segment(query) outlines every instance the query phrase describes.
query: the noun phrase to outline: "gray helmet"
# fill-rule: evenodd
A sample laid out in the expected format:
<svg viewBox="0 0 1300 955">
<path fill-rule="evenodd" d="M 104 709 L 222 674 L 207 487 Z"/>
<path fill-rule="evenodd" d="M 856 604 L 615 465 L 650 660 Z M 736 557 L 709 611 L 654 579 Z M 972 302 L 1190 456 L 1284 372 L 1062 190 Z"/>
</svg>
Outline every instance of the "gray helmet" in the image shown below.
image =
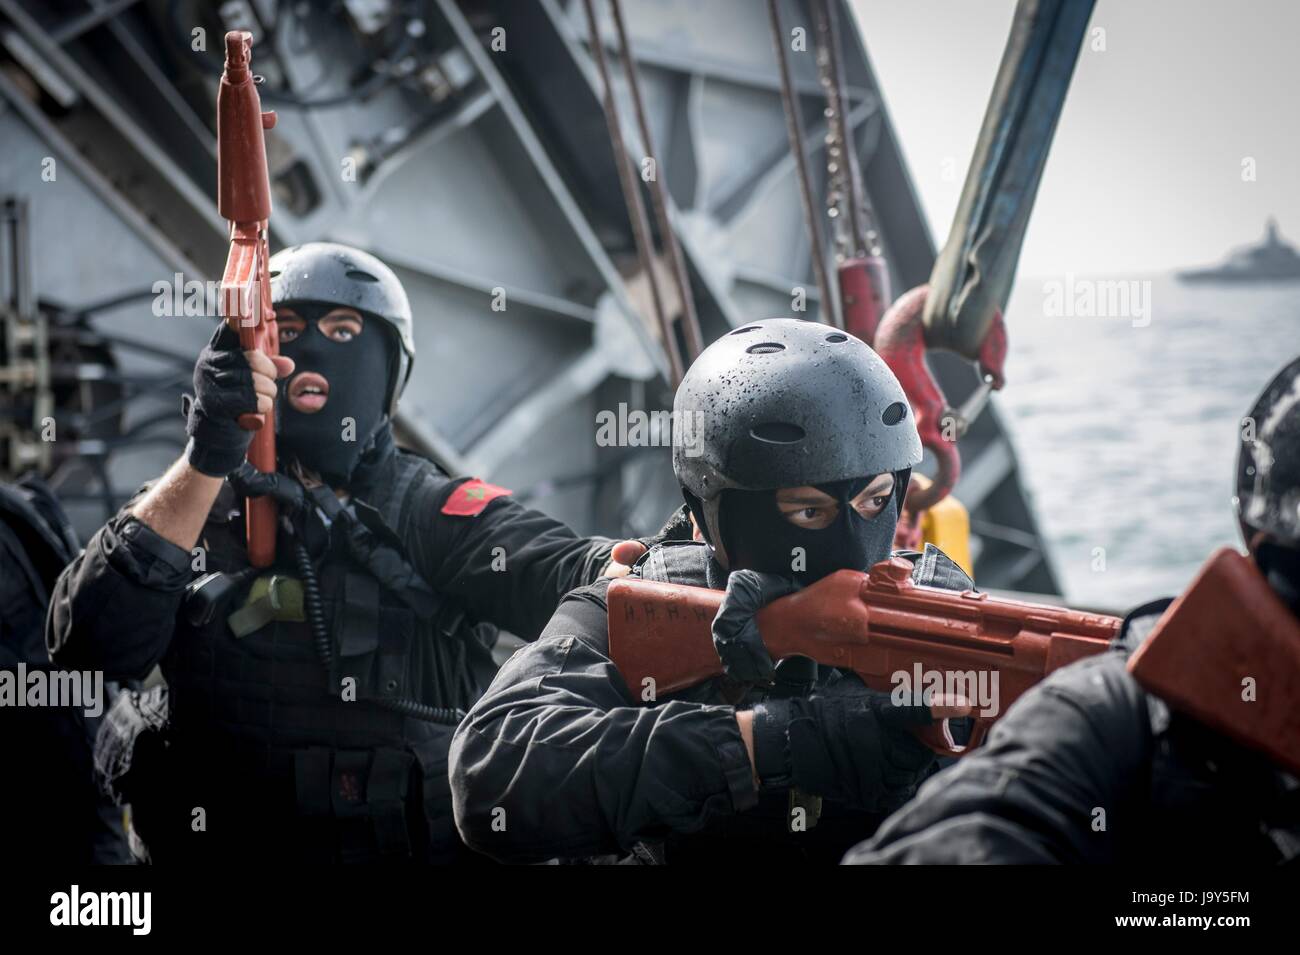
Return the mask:
<svg viewBox="0 0 1300 955">
<path fill-rule="evenodd" d="M 403 286 L 393 271 L 376 257 L 359 249 L 332 242 L 312 242 L 280 250 L 269 261 L 273 306 L 304 300 L 350 307 L 384 321 L 393 331 L 400 345 L 398 366 L 388 385 L 387 405 L 390 416 L 395 413 L 398 401 L 411 375 L 415 354 L 411 308 Z"/>
<path fill-rule="evenodd" d="M 697 515 L 704 514 L 701 529 L 723 566 L 727 565 L 719 518 L 721 492 L 727 489 L 766 490 L 823 483 L 913 468 L 922 458 L 922 446 L 905 393 L 891 369 L 868 345 L 852 335 L 819 323 L 789 319 L 770 319 L 741 325 L 709 346 L 690 367 L 677 390 L 673 416 L 679 439 L 673 441 L 673 465 L 678 480 Z"/>
<path fill-rule="evenodd" d="M 1249 542 L 1255 532 L 1266 532 L 1283 544 L 1300 547 L 1300 357 L 1280 371 L 1267 385 L 1252 408 L 1249 419 L 1254 430 L 1254 441 L 1243 440 L 1238 454 L 1236 502 L 1238 515 Z"/>
</svg>

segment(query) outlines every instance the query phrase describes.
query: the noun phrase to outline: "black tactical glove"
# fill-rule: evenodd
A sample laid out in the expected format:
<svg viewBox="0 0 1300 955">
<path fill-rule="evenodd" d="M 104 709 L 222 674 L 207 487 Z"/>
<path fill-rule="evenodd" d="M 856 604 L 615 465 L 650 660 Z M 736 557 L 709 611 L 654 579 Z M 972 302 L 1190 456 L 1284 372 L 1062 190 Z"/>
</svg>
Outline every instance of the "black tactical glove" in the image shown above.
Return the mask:
<svg viewBox="0 0 1300 955">
<path fill-rule="evenodd" d="M 288 475 L 279 472 L 267 473 L 261 472 L 248 461 L 244 461 L 239 467 L 228 475 L 228 480 L 238 496 L 255 498 L 265 496 L 271 497 L 279 506 L 282 513 L 293 515 L 303 510 L 307 502 L 306 490 L 300 482 Z"/>
<path fill-rule="evenodd" d="M 684 503 L 672 514 L 656 534 L 650 537 L 636 538 L 648 548 L 665 541 L 693 540 L 693 528 L 689 508 Z"/>
<path fill-rule="evenodd" d="M 753 727 L 756 768 L 764 789 L 797 787 L 805 792 L 831 798 L 870 812 L 891 812 L 907 801 L 935 764 L 936 755 L 909 730 L 932 721 L 928 706 L 895 706 L 888 694 L 870 690 L 856 676 L 848 675 L 810 697 L 766 701 L 753 707 Z"/>
<path fill-rule="evenodd" d="M 257 412 L 257 397 L 253 386 L 252 371 L 240 347 L 238 335 L 223 322 L 197 358 L 193 379 L 195 394 L 189 405 L 186 431 L 191 439 L 188 451 L 188 462 L 201 473 L 216 477 L 224 477 L 238 468 L 245 455 L 253 433 L 239 426 L 237 419 L 241 414 Z"/>
<path fill-rule="evenodd" d="M 763 642 L 755 618 L 757 613 L 768 603 L 793 592 L 798 587 L 795 583 L 781 576 L 745 569 L 732 571 L 727 580 L 725 595 L 712 624 L 713 641 L 727 676 L 737 681 L 749 683 L 771 683 L 775 670 L 774 663 Z"/>
</svg>

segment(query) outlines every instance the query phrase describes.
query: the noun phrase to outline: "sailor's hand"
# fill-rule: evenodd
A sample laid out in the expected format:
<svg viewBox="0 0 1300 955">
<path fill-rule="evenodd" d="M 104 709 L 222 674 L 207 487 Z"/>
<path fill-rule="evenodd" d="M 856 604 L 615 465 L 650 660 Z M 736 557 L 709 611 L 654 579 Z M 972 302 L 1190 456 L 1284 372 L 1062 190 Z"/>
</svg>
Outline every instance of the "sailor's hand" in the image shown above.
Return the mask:
<svg viewBox="0 0 1300 955">
<path fill-rule="evenodd" d="M 769 683 L 774 677 L 775 665 L 763 642 L 755 619 L 758 612 L 767 604 L 796 590 L 796 584 L 787 578 L 747 569 L 739 569 L 728 575 L 726 591 L 712 625 L 713 641 L 728 677 L 743 683 Z"/>
<path fill-rule="evenodd" d="M 238 334 L 222 322 L 197 359 L 193 376 L 194 396 L 188 401 L 186 430 L 190 440 L 187 455 L 190 465 L 200 472 L 215 477 L 223 477 L 237 468 L 245 456 L 252 434 L 239 425 L 238 420 L 242 415 L 254 413 L 268 414 L 272 411 L 276 378 L 290 374 L 294 365 L 290 359 L 278 356 L 274 360 L 257 352 L 240 350 Z"/>
<path fill-rule="evenodd" d="M 243 353 L 252 374 L 253 387 L 257 397 L 257 411 L 261 414 L 270 414 L 273 410 L 277 388 L 275 380 L 287 378 L 294 371 L 294 361 L 286 356 L 268 356 L 257 350 L 248 350 Z"/>
<path fill-rule="evenodd" d="M 302 484 L 290 476 L 280 473 L 265 473 L 257 470 L 251 462 L 245 461 L 234 471 L 227 478 L 238 495 L 253 498 L 265 496 L 271 497 L 285 513 L 296 513 L 306 505 L 306 493 Z"/>
<path fill-rule="evenodd" d="M 908 730 L 935 752 L 954 753 L 966 745 L 974 728 L 973 715 L 976 708 L 971 700 L 960 694 L 924 692 L 914 699 L 910 692 L 905 692 L 903 703 L 896 702 L 894 695 L 879 694 L 882 699 L 879 709 L 883 722 Z"/>
<path fill-rule="evenodd" d="M 935 753 L 916 736 L 916 730 L 929 725 L 936 715 L 923 705 L 895 705 L 889 694 L 867 688 L 856 675 L 845 675 L 811 696 L 763 701 L 753 708 L 754 761 L 759 778 L 768 786 L 796 786 L 805 791 L 840 801 L 869 812 L 892 812 L 905 802 L 935 766 Z"/>
<path fill-rule="evenodd" d="M 611 554 L 611 560 L 602 573 L 602 577 L 613 578 L 618 578 L 626 576 L 630 573 L 632 567 L 648 549 L 645 544 L 637 540 L 624 540 L 614 545 Z"/>
</svg>

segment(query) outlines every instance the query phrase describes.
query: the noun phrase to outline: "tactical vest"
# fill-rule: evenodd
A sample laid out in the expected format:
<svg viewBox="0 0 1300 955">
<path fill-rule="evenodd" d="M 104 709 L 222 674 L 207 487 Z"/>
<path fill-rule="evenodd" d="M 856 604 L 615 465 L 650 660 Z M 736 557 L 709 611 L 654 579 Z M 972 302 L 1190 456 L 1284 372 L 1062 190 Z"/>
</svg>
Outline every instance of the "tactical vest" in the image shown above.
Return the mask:
<svg viewBox="0 0 1300 955">
<path fill-rule="evenodd" d="M 448 783 L 447 748 L 452 726 L 434 724 L 378 705 L 403 700 L 431 706 L 467 709 L 481 692 L 497 630 L 470 620 L 457 602 L 434 594 L 392 546 L 375 548 L 384 556 L 365 565 L 344 543 L 343 526 L 368 507 L 383 525 L 361 535 L 396 542 L 420 483 L 438 473 L 434 465 L 413 454 L 398 451 L 369 501 L 354 501 L 344 520 L 334 520 L 314 561 L 329 637 L 326 667 L 301 604 L 301 576 L 292 558 L 295 542 L 282 533 L 274 566 L 241 586 L 232 602 L 206 624 L 194 625 L 183 612 L 162 668 L 170 693 L 167 797 L 150 806 L 136 806 L 137 824 L 156 862 L 173 852 L 189 862 L 208 850 L 227 856 L 235 845 L 309 861 L 348 862 L 409 858 L 433 862 L 449 862 L 463 850 L 454 828 Z M 248 572 L 240 514 L 227 484 L 201 535 L 209 571 Z M 199 809 L 207 831 L 194 834 Z"/>
</svg>

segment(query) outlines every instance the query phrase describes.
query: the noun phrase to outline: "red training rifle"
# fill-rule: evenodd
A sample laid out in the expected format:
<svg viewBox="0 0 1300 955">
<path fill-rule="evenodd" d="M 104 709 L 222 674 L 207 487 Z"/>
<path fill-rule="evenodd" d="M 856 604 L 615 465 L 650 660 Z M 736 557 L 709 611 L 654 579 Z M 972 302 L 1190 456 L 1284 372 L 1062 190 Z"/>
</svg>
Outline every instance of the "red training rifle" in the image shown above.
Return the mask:
<svg viewBox="0 0 1300 955">
<path fill-rule="evenodd" d="M 279 354 L 278 331 L 270 294 L 268 223 L 272 205 L 264 133 L 275 125 L 275 112 L 263 112 L 250 67 L 252 34 L 233 30 L 225 35 L 226 60 L 217 99 L 218 203 L 220 215 L 230 222 L 230 247 L 221 286 L 221 315 L 239 335 L 242 350 L 257 350 L 270 357 Z M 248 556 L 253 567 L 269 567 L 275 555 L 276 507 L 270 496 L 245 499 Z M 246 457 L 261 473 L 275 472 L 276 457 L 273 415 L 241 414 L 239 426 L 255 432 Z"/>
</svg>

